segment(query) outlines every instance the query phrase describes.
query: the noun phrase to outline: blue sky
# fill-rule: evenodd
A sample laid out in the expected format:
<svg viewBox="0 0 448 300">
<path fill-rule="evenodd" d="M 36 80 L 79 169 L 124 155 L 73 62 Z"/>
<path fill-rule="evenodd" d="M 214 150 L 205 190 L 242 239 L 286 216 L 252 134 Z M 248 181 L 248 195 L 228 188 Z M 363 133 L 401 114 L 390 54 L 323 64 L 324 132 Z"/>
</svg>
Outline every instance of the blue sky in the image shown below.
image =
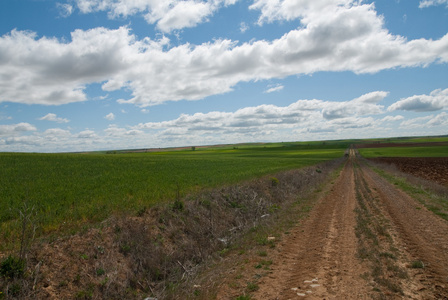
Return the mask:
<svg viewBox="0 0 448 300">
<path fill-rule="evenodd" d="M 304 141 L 331 139 L 387 137 L 448 134 L 448 0 L 381 0 L 377 1 L 339 0 L 131 0 L 1 0 L 0 5 L 0 151 L 53 152 L 163 147 L 248 142 Z"/>
</svg>

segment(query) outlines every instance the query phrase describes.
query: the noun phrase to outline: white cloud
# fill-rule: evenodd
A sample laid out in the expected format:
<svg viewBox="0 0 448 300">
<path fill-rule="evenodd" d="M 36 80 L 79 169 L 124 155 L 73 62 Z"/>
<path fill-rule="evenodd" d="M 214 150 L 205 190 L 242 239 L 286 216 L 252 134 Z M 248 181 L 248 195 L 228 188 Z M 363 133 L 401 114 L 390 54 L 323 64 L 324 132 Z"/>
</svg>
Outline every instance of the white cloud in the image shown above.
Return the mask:
<svg viewBox="0 0 448 300">
<path fill-rule="evenodd" d="M 359 116 L 364 115 L 379 114 L 383 112 L 383 106 L 378 105 L 377 103 L 384 99 L 388 94 L 388 92 L 380 91 L 376 91 L 363 95 L 360 97 L 346 102 L 336 103 L 329 105 L 323 109 L 323 114 L 324 118 L 330 120 L 342 118 L 346 118 L 352 116 Z"/>
<path fill-rule="evenodd" d="M 9 125 L 0 125 L 0 151 L 79 151 L 109 149 L 143 148 L 226 143 L 271 141 L 314 140 L 397 136 L 402 135 L 430 135 L 445 134 L 448 127 L 448 113 L 444 112 L 419 118 L 407 119 L 400 115 L 386 115 L 380 102 L 387 96 L 387 92 L 375 91 L 350 100 L 330 101 L 316 99 L 298 100 L 286 106 L 264 105 L 243 108 L 232 112 L 214 111 L 206 113 L 182 114 L 177 118 L 167 121 L 143 123 L 133 126 L 119 127 L 113 124 L 101 132 L 90 129 L 72 133 L 71 129 L 51 128 L 41 132 L 28 122 Z M 397 129 L 393 122 L 401 122 Z"/>
<path fill-rule="evenodd" d="M 76 2 L 78 7 L 82 13 L 90 13 L 100 11 L 108 11 L 110 18 L 124 17 L 125 18 L 129 16 L 139 14 L 143 15 L 146 21 L 151 24 L 155 24 L 158 29 L 166 33 L 185 28 L 194 27 L 198 24 L 204 22 L 218 10 L 224 6 L 232 5 L 239 0 L 211 0 L 207 1 L 187 0 L 135 0 L 131 1 L 125 0 L 77 0 Z"/>
<path fill-rule="evenodd" d="M 97 134 L 94 131 L 90 130 L 86 130 L 79 132 L 76 137 L 78 138 L 85 139 L 92 139 L 97 138 Z"/>
<path fill-rule="evenodd" d="M 269 88 L 265 91 L 265 93 L 269 93 L 276 92 L 283 90 L 284 86 L 280 84 L 278 84 L 274 86 Z"/>
<path fill-rule="evenodd" d="M 254 3 L 249 8 L 253 10 L 260 10 L 261 12 L 258 22 L 261 25 L 266 22 L 268 23 L 279 20 L 291 20 L 299 18 L 305 18 L 309 16 L 313 17 L 317 14 L 322 13 L 327 13 L 332 10 L 335 10 L 342 6 L 348 7 L 352 5 L 354 1 L 352 0 L 279 0 L 254 0 Z"/>
<path fill-rule="evenodd" d="M 104 131 L 107 136 L 114 137 L 136 136 L 143 134 L 143 131 L 138 129 L 130 129 L 130 130 L 123 128 L 118 127 L 115 125 L 111 125 L 106 129 Z"/>
<path fill-rule="evenodd" d="M 56 3 L 56 6 L 59 11 L 61 17 L 65 18 L 70 16 L 73 12 L 73 6 L 67 3 L 65 4 L 60 3 Z"/>
<path fill-rule="evenodd" d="M 1 111 L 0 113 L 0 121 L 3 120 L 10 120 L 13 118 L 10 116 L 4 115 Z"/>
<path fill-rule="evenodd" d="M 47 129 L 44 133 L 44 135 L 49 136 L 57 136 L 61 137 L 62 136 L 66 137 L 70 137 L 71 135 L 70 131 L 58 128 L 49 128 L 51 129 Z"/>
<path fill-rule="evenodd" d="M 106 119 L 110 121 L 113 121 L 115 119 L 115 115 L 112 113 L 110 113 L 104 117 Z"/>
<path fill-rule="evenodd" d="M 443 127 L 446 134 L 446 128 L 448 128 L 448 114 L 444 112 L 443 112 L 437 115 L 432 115 L 421 117 L 411 119 L 403 121 L 400 125 L 401 128 L 412 129 L 429 128 L 438 127 Z"/>
<path fill-rule="evenodd" d="M 0 125 L 0 136 L 16 135 L 17 134 L 25 132 L 36 131 L 36 127 L 28 123 L 17 123 L 19 124 L 5 125 Z"/>
<path fill-rule="evenodd" d="M 444 4 L 448 6 L 448 0 L 421 0 L 419 4 L 419 8 L 424 8 L 432 6 L 442 5 Z"/>
<path fill-rule="evenodd" d="M 203 2 L 183 1 L 181 2 L 177 2 L 174 6 L 164 13 L 163 17 L 157 20 L 157 26 L 161 31 L 166 32 L 170 32 L 174 30 L 178 30 L 184 28 L 195 27 L 199 23 L 206 21 L 208 16 L 212 14 L 214 10 L 210 2 Z M 153 15 L 149 15 L 147 18 L 151 24 L 152 22 L 150 21 L 155 19 Z"/>
<path fill-rule="evenodd" d="M 244 33 L 250 28 L 249 25 L 244 22 L 241 22 L 240 25 L 240 32 L 243 33 Z"/>
<path fill-rule="evenodd" d="M 409 111 L 422 112 L 435 111 L 443 109 L 448 109 L 448 89 L 442 90 L 438 89 L 433 91 L 428 95 L 416 95 L 406 98 L 400 100 L 389 107 L 388 111 L 402 110 Z"/>
<path fill-rule="evenodd" d="M 64 118 L 57 117 L 57 115 L 53 113 L 49 113 L 43 117 L 42 117 L 37 120 L 42 120 L 55 122 L 60 123 L 68 123 L 69 121 L 68 119 Z"/>
<path fill-rule="evenodd" d="M 448 34 L 438 40 L 408 40 L 403 37 L 390 34 L 384 27 L 383 17 L 377 15 L 373 5 L 347 0 L 312 0 L 286 1 L 255 1 L 253 8 L 262 11 L 272 3 L 279 3 L 274 9 L 269 9 L 261 20 L 266 21 L 300 17 L 302 26 L 272 41 L 260 40 L 240 44 L 230 40 L 217 40 L 199 45 L 183 44 L 170 48 L 169 39 L 152 40 L 148 38 L 138 39 L 127 26 L 115 30 L 97 28 L 85 31 L 79 30 L 74 31 L 69 42 L 43 37 L 38 39 L 35 33 L 14 30 L 0 39 L 0 102 L 6 101 L 31 104 L 57 105 L 86 100 L 85 87 L 92 83 L 103 83 L 102 87 L 106 92 L 129 88 L 132 92 L 130 99 L 120 99 L 119 103 L 129 103 L 142 107 L 160 104 L 167 101 L 196 100 L 213 95 L 230 92 L 238 83 L 326 71 L 330 72 L 347 71 L 358 73 L 370 73 L 392 68 L 425 66 L 435 62 L 448 63 Z M 165 5 L 164 1 L 137 0 L 130 2 L 106 0 L 79 0 L 78 5 L 82 11 L 114 11 L 123 16 L 147 11 L 150 5 Z M 229 5 L 236 1 L 199 2 L 203 5 Z M 173 1 L 170 10 L 180 3 Z M 166 24 L 179 24 L 173 21 Z M 297 6 L 300 10 L 292 10 Z M 164 24 L 159 17 L 158 22 Z"/>
<path fill-rule="evenodd" d="M 9 137 L 5 139 L 5 144 L 8 145 L 12 145 L 21 146 L 25 145 L 32 146 L 38 146 L 41 144 L 42 140 L 35 136 L 12 136 L 14 137 Z"/>
<path fill-rule="evenodd" d="M 309 132 L 325 127 L 334 130 L 341 130 L 345 128 L 364 128 L 373 124 L 373 118 L 363 118 L 362 116 L 378 114 L 382 113 L 382 106 L 377 104 L 388 94 L 385 92 L 372 92 L 350 101 L 334 102 L 318 100 L 299 100 L 287 106 L 283 107 L 272 105 L 262 105 L 255 107 L 248 107 L 232 112 L 220 112 L 198 113 L 191 115 L 183 114 L 177 119 L 161 122 L 151 122 L 137 125 L 134 129 L 143 130 L 164 130 L 163 135 L 184 135 L 190 133 L 228 135 L 232 134 L 261 136 L 268 131 L 277 133 L 284 129 L 305 128 Z"/>
<path fill-rule="evenodd" d="M 448 128 L 448 114 L 444 112 L 442 112 L 430 120 L 428 121 L 427 125 L 431 127 L 438 126 L 443 126 L 446 128 Z"/>
<path fill-rule="evenodd" d="M 400 115 L 396 115 L 398 116 L 387 116 L 380 120 L 383 122 L 392 122 L 399 121 L 404 119 L 404 117 Z"/>
</svg>

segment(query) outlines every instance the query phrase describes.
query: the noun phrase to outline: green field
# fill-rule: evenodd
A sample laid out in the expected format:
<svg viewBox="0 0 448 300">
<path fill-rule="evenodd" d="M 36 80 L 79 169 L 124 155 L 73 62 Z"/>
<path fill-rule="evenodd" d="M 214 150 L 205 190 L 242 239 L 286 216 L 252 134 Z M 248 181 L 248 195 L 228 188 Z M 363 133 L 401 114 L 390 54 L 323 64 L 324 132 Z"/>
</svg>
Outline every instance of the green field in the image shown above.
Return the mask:
<svg viewBox="0 0 448 300">
<path fill-rule="evenodd" d="M 395 147 L 373 148 L 369 148 L 359 149 L 360 154 L 364 157 L 368 158 L 379 157 L 448 157 L 448 146 L 438 146 L 416 147 L 406 147 L 404 144 L 403 147 Z"/>
<path fill-rule="evenodd" d="M 333 143 L 320 143 L 301 143 L 252 145 L 191 150 L 147 153 L 107 154 L 100 153 L 80 154 L 32 154 L 4 153 L 0 154 L 0 177 L 2 181 L 0 188 L 0 242 L 12 240 L 17 237 L 19 211 L 24 204 L 35 208 L 39 235 L 71 228 L 78 228 L 82 224 L 98 222 L 115 213 L 135 213 L 143 208 L 165 201 L 171 201 L 179 195 L 184 195 L 206 189 L 231 184 L 284 170 L 299 168 L 343 156 L 348 144 L 343 142 Z"/>
</svg>

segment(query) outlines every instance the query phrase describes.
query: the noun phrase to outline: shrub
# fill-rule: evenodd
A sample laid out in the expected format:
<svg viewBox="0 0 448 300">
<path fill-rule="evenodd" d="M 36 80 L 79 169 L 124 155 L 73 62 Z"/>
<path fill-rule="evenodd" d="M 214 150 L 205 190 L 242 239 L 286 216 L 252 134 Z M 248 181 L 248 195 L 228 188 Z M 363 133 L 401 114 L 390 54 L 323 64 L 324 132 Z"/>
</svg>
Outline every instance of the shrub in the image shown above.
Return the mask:
<svg viewBox="0 0 448 300">
<path fill-rule="evenodd" d="M 172 207 L 173 211 L 183 211 L 184 209 L 184 202 L 182 200 L 178 199 L 177 198 L 174 202 Z"/>
<path fill-rule="evenodd" d="M 10 255 L 6 259 L 1 262 L 0 267 L 0 275 L 5 276 L 3 277 L 14 279 L 12 278 L 17 278 L 22 277 L 25 271 L 25 260 L 20 258 L 15 257 Z"/>
<path fill-rule="evenodd" d="M 273 177 L 272 176 L 271 181 L 272 186 L 277 186 L 279 184 L 279 180 L 277 178 Z"/>
<path fill-rule="evenodd" d="M 259 288 L 258 284 L 251 282 L 250 281 L 247 285 L 247 290 L 250 292 L 254 292 L 258 290 Z"/>
<path fill-rule="evenodd" d="M 419 261 L 414 261 L 412 262 L 410 267 L 413 268 L 423 268 L 425 267 L 423 262 L 418 260 Z"/>
<path fill-rule="evenodd" d="M 105 274 L 106 273 L 104 269 L 100 268 L 96 270 L 96 272 L 97 276 L 101 276 Z"/>
</svg>

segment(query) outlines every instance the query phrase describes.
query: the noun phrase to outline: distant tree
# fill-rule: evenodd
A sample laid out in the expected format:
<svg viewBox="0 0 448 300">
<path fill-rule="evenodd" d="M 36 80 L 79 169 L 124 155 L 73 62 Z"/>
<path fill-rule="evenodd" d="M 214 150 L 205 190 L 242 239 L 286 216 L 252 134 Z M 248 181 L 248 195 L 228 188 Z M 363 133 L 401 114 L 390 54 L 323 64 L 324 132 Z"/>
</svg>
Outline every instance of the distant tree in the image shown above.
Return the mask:
<svg viewBox="0 0 448 300">
<path fill-rule="evenodd" d="M 196 147 L 192 146 L 194 147 L 191 147 L 192 151 L 195 151 Z"/>
</svg>

